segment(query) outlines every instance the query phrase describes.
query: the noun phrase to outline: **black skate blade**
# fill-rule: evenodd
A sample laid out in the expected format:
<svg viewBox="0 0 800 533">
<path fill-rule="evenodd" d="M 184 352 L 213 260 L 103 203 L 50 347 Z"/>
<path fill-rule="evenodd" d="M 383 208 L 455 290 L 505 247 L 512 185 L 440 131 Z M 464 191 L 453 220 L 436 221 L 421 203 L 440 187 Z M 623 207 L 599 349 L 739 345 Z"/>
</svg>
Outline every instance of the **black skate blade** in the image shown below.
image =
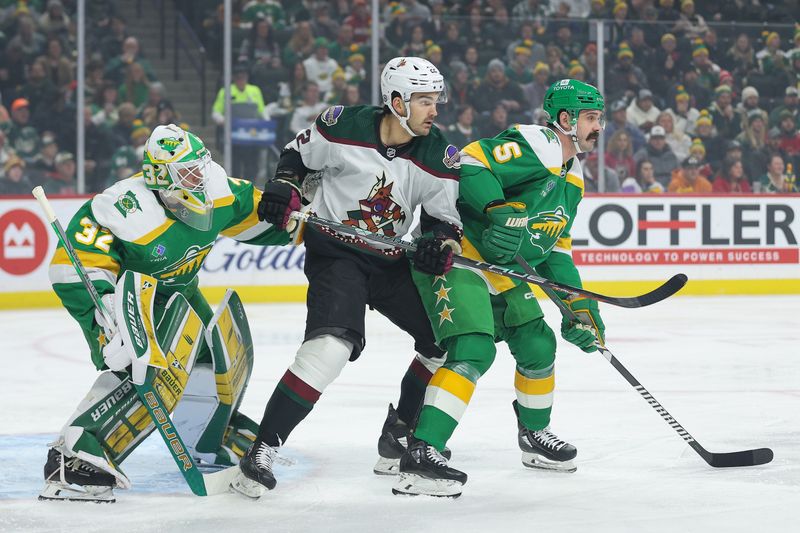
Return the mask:
<svg viewBox="0 0 800 533">
<path fill-rule="evenodd" d="M 757 449 L 726 453 L 709 453 L 707 457 L 703 457 L 711 467 L 722 468 L 752 466 L 766 464 L 772 461 L 774 457 L 773 451 L 767 447 Z"/>
</svg>

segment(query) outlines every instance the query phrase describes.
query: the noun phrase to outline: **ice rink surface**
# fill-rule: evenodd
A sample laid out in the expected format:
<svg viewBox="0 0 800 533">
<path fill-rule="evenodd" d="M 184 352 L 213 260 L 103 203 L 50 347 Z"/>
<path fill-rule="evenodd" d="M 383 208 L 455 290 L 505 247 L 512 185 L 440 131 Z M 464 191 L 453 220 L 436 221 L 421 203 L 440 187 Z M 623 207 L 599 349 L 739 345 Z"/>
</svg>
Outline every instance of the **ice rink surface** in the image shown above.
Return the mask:
<svg viewBox="0 0 800 533">
<path fill-rule="evenodd" d="M 232 494 L 199 499 L 190 493 L 157 434 L 151 435 L 123 465 L 134 485 L 130 491 L 116 490 L 117 503 L 109 505 L 37 501 L 48 444 L 96 378 L 77 324 L 62 310 L 0 312 L 0 406 L 0 531 L 149 531 L 190 532 L 369 531 L 449 532 L 530 531 L 561 533 L 569 531 L 796 532 L 800 507 L 800 297 L 768 296 L 760 297 L 676 297 L 649 308 L 629 310 L 602 305 L 609 348 L 690 433 L 709 451 L 724 452 L 767 446 L 775 451 L 775 461 L 765 466 L 715 470 L 702 461 L 601 355 L 587 355 L 560 340 L 552 430 L 579 448 L 576 474 L 531 471 L 521 465 L 512 408 L 514 363 L 502 344 L 494 365 L 479 383 L 467 412 L 449 445 L 454 453 L 451 465 L 470 474 L 461 499 L 454 500 L 392 496 L 392 478 L 373 476 L 377 437 L 389 402 L 396 401 L 401 378 L 413 355 L 410 339 L 375 312 L 367 312 L 367 348 L 358 362 L 349 364 L 284 447 L 283 454 L 297 461 L 294 466 L 277 468 L 278 487 L 255 503 Z M 248 305 L 256 346 L 256 365 L 242 409 L 259 421 L 266 401 L 292 359 L 304 333 L 303 305 Z M 542 302 L 551 326 L 558 330 L 558 313 L 551 304 Z"/>
</svg>

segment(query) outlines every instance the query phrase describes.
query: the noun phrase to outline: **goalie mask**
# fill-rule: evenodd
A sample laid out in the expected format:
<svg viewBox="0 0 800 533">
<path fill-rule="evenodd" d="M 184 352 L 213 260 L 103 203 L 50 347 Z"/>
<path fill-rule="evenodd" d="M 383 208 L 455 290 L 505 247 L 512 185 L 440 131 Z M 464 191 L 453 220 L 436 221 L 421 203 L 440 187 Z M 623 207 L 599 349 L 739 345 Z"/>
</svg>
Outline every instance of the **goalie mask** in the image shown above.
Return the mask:
<svg viewBox="0 0 800 533">
<path fill-rule="evenodd" d="M 148 188 L 157 192 L 165 207 L 180 221 L 198 230 L 207 231 L 212 227 L 213 203 L 208 197 L 206 187 L 210 172 L 211 155 L 197 136 L 173 124 L 156 126 L 146 143 L 142 165 L 142 174 Z"/>
<path fill-rule="evenodd" d="M 443 77 L 437 68 L 427 60 L 415 57 L 397 57 L 389 61 L 384 68 L 381 75 L 381 89 L 382 101 L 399 121 L 404 130 L 414 137 L 419 136 L 407 125 L 411 115 L 411 98 L 414 93 L 422 93 L 433 92 L 438 93 L 436 104 L 443 104 L 447 102 L 447 95 Z M 404 116 L 399 115 L 392 105 L 392 98 L 394 93 L 398 93 L 404 103 L 406 112 Z"/>
</svg>

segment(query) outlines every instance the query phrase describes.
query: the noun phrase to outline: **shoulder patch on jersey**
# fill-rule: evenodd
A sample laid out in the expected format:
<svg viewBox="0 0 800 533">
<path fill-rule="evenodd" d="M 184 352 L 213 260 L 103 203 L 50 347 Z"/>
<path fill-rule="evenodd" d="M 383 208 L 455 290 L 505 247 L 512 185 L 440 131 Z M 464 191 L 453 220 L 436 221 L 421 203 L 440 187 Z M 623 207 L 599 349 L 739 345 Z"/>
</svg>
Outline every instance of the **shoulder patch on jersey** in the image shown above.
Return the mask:
<svg viewBox="0 0 800 533">
<path fill-rule="evenodd" d="M 158 202 L 152 191 L 147 188 L 141 176 L 136 176 L 118 182 L 94 197 L 91 201 L 91 210 L 98 223 L 109 230 L 113 234 L 122 241 L 133 242 L 161 227 L 168 220 L 163 208 Z"/>
<path fill-rule="evenodd" d="M 320 115 L 321 120 L 329 127 L 335 125 L 338 121 L 344 110 L 344 105 L 336 105 L 330 107 L 326 110 Z"/>
<path fill-rule="evenodd" d="M 460 168 L 460 153 L 457 147 L 451 144 L 445 148 L 445 151 L 443 161 L 444 165 L 448 168 Z"/>
<path fill-rule="evenodd" d="M 114 205 L 124 218 L 126 218 L 128 214 L 131 214 L 137 211 L 141 211 L 141 206 L 133 191 L 129 190 L 120 195 Z"/>
<path fill-rule="evenodd" d="M 558 142 L 558 140 L 555 134 L 551 129 L 547 128 L 542 128 L 544 129 L 540 130 L 545 137 L 548 143 L 553 142 Z"/>
<path fill-rule="evenodd" d="M 561 145 L 559 138 L 550 128 L 536 125 L 521 125 L 517 131 L 522 136 L 539 159 L 546 168 L 561 168 L 563 160 Z"/>
</svg>

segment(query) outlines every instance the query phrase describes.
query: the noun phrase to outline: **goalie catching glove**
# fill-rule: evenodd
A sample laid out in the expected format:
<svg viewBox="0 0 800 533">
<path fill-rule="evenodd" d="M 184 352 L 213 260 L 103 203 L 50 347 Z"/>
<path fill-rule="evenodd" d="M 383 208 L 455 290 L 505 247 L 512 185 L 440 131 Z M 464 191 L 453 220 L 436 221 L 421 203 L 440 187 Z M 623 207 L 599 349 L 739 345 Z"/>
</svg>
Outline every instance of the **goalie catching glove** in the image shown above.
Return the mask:
<svg viewBox="0 0 800 533">
<path fill-rule="evenodd" d="M 569 342 L 577 346 L 586 353 L 590 353 L 597 350 L 596 340 L 600 346 L 604 346 L 604 338 L 605 326 L 600 316 L 597 301 L 586 299 L 578 299 L 570 302 L 565 301 L 577 316 L 579 320 L 578 322 L 568 320 L 566 317 L 562 318 L 561 331 L 562 337 Z"/>
<path fill-rule="evenodd" d="M 301 192 L 297 184 L 296 176 L 280 176 L 280 173 L 275 179 L 266 183 L 257 210 L 259 220 L 271 223 L 281 229 L 286 229 L 290 221 L 290 216 L 293 211 L 299 211 L 301 207 Z"/>
<path fill-rule="evenodd" d="M 482 233 L 482 243 L 486 250 L 492 254 L 491 260 L 501 264 L 508 263 L 518 254 L 527 233 L 527 224 L 528 216 L 525 204 L 517 202 L 508 203 L 501 201 L 497 201 L 489 203 L 484 210 L 492 224 Z"/>
</svg>

